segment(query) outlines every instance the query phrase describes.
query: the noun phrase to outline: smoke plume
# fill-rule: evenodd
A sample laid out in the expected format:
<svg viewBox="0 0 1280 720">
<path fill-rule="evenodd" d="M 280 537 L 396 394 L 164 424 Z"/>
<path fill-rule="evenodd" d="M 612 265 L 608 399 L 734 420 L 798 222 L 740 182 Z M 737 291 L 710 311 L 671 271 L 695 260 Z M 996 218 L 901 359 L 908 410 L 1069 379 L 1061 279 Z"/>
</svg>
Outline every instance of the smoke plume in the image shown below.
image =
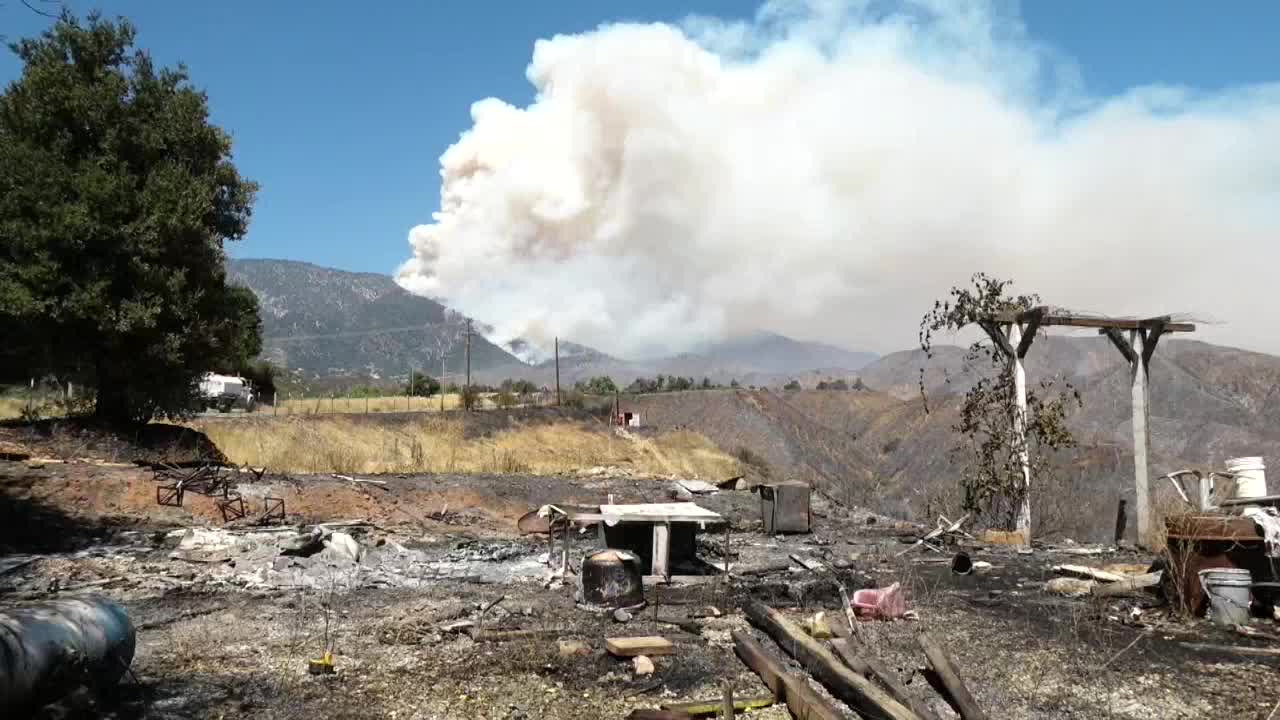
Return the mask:
<svg viewBox="0 0 1280 720">
<path fill-rule="evenodd" d="M 1208 93 L 1177 87 L 1138 87 L 1109 98 L 1089 93 L 1070 62 L 1028 36 L 1018 17 L 987 3 L 916 0 L 888 7 L 873 2 L 772 0 L 749 23 L 694 17 L 678 25 L 620 24 L 536 42 L 527 74 L 538 99 L 523 109 L 490 97 L 472 105 L 473 127 L 441 156 L 442 198 L 433 222 L 410 231 L 413 256 L 398 270 L 400 283 L 494 326 L 498 340 L 522 336 L 545 344 L 554 334 L 630 357 L 677 351 L 757 328 L 885 352 L 912 346 L 919 318 L 948 288 L 980 270 L 1009 278 L 1053 304 L 1122 316 L 1185 312 L 1226 321 L 1197 334 L 1200 338 L 1280 352 L 1280 317 L 1270 296 L 1280 243 L 1280 84 Z"/>
</svg>

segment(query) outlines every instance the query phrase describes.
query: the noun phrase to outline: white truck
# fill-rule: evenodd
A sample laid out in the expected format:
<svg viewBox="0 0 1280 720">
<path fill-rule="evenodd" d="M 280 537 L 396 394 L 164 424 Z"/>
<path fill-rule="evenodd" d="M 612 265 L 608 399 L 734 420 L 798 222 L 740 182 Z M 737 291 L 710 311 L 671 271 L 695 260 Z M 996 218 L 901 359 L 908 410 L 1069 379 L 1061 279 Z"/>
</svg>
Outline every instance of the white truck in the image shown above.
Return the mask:
<svg viewBox="0 0 1280 720">
<path fill-rule="evenodd" d="M 213 373 L 206 373 L 200 381 L 199 387 L 206 409 L 216 408 L 222 412 L 230 412 L 233 407 L 239 407 L 245 410 L 252 410 L 254 403 L 254 398 L 251 386 L 245 378 L 237 376 L 220 375 Z"/>
</svg>

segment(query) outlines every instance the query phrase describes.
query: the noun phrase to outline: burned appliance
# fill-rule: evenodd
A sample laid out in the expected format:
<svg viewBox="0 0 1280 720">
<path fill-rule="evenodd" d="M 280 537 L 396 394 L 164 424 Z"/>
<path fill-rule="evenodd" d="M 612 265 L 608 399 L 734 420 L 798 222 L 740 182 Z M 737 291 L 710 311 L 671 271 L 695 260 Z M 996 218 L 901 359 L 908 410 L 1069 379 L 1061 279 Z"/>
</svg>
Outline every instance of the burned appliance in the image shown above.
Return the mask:
<svg viewBox="0 0 1280 720">
<path fill-rule="evenodd" d="M 583 559 L 580 575 L 581 581 L 581 608 L 610 612 L 617 609 L 635 610 L 645 606 L 641 559 L 632 552 L 618 549 L 607 549 L 590 554 Z"/>
</svg>

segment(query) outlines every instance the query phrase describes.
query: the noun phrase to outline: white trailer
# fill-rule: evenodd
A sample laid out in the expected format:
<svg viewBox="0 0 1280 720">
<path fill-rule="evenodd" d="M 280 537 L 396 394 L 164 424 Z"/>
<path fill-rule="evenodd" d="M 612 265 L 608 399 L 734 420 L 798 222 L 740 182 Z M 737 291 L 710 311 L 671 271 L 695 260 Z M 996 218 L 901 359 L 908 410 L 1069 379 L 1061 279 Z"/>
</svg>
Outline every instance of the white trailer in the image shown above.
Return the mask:
<svg viewBox="0 0 1280 720">
<path fill-rule="evenodd" d="M 243 377 L 222 375 L 212 373 L 208 373 L 201 379 L 199 387 L 206 408 L 217 408 L 223 412 L 228 412 L 234 407 L 238 407 L 248 410 L 252 409 L 254 402 L 253 392 L 247 380 Z"/>
</svg>

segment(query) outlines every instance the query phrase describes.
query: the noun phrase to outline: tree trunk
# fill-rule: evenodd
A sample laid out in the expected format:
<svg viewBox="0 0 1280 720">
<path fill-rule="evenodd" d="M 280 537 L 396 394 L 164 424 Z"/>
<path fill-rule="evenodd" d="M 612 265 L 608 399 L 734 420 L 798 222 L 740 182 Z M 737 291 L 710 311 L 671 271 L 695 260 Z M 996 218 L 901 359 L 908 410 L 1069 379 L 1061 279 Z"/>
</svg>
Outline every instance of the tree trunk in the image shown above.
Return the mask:
<svg viewBox="0 0 1280 720">
<path fill-rule="evenodd" d="M 129 390 L 129 375 L 127 370 L 120 371 L 121 366 L 109 358 L 100 358 L 96 364 L 96 400 L 94 414 L 95 419 L 112 425 L 131 424 L 137 422 L 145 422 L 151 418 L 141 419 L 137 417 L 137 410 L 134 408 Z"/>
</svg>

